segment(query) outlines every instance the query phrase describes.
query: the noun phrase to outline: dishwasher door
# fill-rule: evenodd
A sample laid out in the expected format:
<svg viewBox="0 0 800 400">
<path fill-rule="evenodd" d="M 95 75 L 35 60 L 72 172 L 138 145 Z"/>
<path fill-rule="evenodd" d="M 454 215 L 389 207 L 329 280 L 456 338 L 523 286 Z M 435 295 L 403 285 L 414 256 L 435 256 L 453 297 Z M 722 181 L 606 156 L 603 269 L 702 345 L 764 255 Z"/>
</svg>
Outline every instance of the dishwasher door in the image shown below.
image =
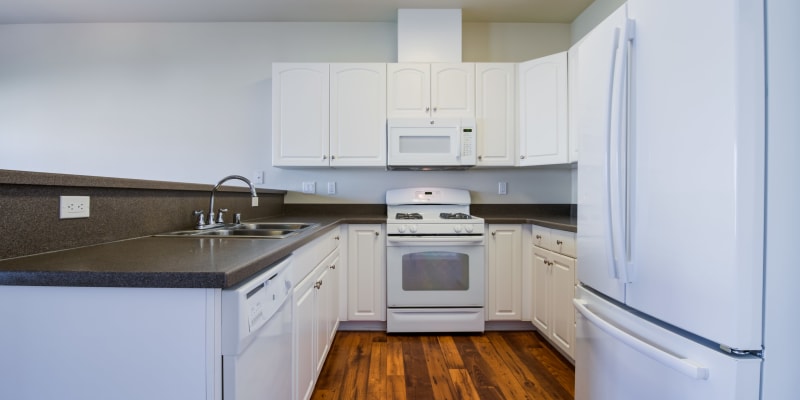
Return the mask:
<svg viewBox="0 0 800 400">
<path fill-rule="evenodd" d="M 223 291 L 222 308 L 222 354 L 223 400 L 274 399 L 278 400 L 291 399 L 292 395 L 292 331 L 292 304 L 291 297 L 292 287 L 289 271 L 290 260 L 286 259 L 233 290 Z"/>
</svg>

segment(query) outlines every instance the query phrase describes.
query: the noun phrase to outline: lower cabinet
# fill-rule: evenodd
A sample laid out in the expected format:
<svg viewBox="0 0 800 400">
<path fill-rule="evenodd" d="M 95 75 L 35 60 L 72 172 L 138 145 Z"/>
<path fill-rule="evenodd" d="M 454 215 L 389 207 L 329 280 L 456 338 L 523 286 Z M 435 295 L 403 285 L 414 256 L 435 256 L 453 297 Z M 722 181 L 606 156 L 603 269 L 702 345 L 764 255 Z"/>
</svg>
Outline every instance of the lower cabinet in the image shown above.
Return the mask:
<svg viewBox="0 0 800 400">
<path fill-rule="evenodd" d="M 488 286 L 487 295 L 488 299 L 486 316 L 487 320 L 522 320 L 522 226 L 513 224 L 489 224 L 488 229 L 487 242 L 488 274 L 487 278 Z"/>
<path fill-rule="evenodd" d="M 339 280 L 340 264 L 339 249 L 335 248 L 317 264 L 295 287 L 293 295 L 293 307 L 294 387 L 294 398 L 305 400 L 311 397 L 318 375 L 321 370 L 338 326 Z M 295 264 L 307 263 L 330 249 L 329 244 L 331 237 L 326 236 L 302 248 L 295 257 Z M 334 239 L 338 241 L 338 230 Z"/>
<path fill-rule="evenodd" d="M 348 226 L 347 240 L 348 244 L 348 298 L 347 317 L 349 321 L 386 321 L 386 245 L 382 224 L 353 224 Z"/>
<path fill-rule="evenodd" d="M 548 243 L 537 243 L 536 236 L 536 228 L 534 228 L 534 242 L 532 246 L 532 269 L 531 280 L 532 296 L 531 321 L 541 334 L 566 355 L 574 359 L 575 331 L 575 315 L 572 301 L 575 291 L 576 259 L 542 247 Z M 574 235 L 567 232 L 553 231 L 555 236 L 571 238 L 574 244 Z"/>
</svg>

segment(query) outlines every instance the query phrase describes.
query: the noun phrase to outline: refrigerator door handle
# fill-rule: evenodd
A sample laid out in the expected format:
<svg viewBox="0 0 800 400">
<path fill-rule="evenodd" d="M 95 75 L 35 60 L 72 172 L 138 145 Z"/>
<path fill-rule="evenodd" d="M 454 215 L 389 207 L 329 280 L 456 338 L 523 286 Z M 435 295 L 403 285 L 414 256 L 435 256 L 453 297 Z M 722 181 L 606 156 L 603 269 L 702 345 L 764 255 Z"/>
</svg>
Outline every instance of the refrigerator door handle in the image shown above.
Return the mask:
<svg viewBox="0 0 800 400">
<path fill-rule="evenodd" d="M 668 366 L 692 379 L 699 380 L 707 380 L 710 372 L 708 368 L 703 366 L 692 360 L 675 355 L 653 346 L 646 342 L 624 331 L 605 320 L 601 317 L 594 313 L 586 307 L 587 302 L 577 299 L 573 299 L 574 305 L 581 315 L 589 320 L 593 324 L 622 343 L 632 348 L 662 364 Z"/>
</svg>

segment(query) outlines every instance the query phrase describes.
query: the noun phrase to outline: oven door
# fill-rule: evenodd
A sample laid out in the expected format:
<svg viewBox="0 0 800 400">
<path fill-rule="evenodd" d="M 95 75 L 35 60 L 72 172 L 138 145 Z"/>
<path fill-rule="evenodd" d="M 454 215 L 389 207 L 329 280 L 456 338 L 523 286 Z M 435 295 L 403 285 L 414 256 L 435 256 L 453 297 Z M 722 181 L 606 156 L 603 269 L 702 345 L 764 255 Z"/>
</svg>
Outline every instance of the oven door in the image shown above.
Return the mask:
<svg viewBox="0 0 800 400">
<path fill-rule="evenodd" d="M 483 307 L 485 280 L 484 241 L 483 236 L 432 237 L 397 236 L 387 236 L 387 307 L 392 308 L 415 307 Z"/>
</svg>

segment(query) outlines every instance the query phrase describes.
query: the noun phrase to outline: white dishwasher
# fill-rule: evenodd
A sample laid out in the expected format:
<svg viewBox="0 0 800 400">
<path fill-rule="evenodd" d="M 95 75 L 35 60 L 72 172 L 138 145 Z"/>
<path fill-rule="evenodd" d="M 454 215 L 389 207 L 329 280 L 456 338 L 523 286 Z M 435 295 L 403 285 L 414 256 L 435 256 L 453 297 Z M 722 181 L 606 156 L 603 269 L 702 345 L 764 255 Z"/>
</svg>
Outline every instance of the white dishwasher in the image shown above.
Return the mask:
<svg viewBox="0 0 800 400">
<path fill-rule="evenodd" d="M 223 387 L 223 400 L 279 399 L 292 399 L 292 339 L 291 335 L 292 323 L 292 306 L 291 295 L 293 287 L 289 270 L 291 258 L 286 258 L 270 267 L 255 277 L 232 289 L 222 291 L 221 317 L 222 319 L 221 338 Z"/>
</svg>

